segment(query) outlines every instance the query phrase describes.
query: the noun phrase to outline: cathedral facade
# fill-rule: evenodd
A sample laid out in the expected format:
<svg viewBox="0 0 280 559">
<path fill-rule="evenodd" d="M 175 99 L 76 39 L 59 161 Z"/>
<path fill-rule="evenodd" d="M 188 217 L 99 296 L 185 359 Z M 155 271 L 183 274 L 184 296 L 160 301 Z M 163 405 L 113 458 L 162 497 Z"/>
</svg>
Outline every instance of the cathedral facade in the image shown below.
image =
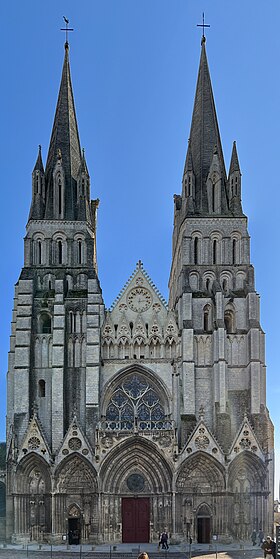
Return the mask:
<svg viewBox="0 0 280 559">
<path fill-rule="evenodd" d="M 255 290 L 254 269 L 250 261 L 250 240 L 241 201 L 241 175 L 235 142 L 228 173 L 225 166 L 203 36 L 191 129 L 180 195 L 174 195 L 174 232 L 168 303 L 163 299 L 140 261 L 110 310 L 105 308 L 98 276 L 96 257 L 96 213 L 99 201 L 90 199 L 90 178 L 84 154 L 81 150 L 69 67 L 69 46 L 66 42 L 62 77 L 47 160 L 44 168 L 40 149 L 32 175 L 32 200 L 24 245 L 24 265 L 15 289 L 8 377 L 7 434 L 7 537 L 13 541 L 60 541 L 65 536 L 70 544 L 102 542 L 139 542 L 158 541 L 158 533 L 166 528 L 176 542 L 191 536 L 198 542 L 209 542 L 215 533 L 224 541 L 249 538 L 254 528 L 270 532 L 273 522 L 273 428 L 266 405 L 265 339 L 260 324 L 259 297 Z"/>
</svg>

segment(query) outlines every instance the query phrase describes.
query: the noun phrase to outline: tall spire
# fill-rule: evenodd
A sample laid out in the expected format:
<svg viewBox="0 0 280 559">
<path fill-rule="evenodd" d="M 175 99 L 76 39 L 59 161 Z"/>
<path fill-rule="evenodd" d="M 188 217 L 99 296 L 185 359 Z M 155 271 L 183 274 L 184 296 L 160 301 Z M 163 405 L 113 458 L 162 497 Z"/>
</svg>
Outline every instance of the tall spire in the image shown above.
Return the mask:
<svg viewBox="0 0 280 559">
<path fill-rule="evenodd" d="M 52 181 L 52 175 L 58 159 L 58 154 L 62 164 L 65 178 L 65 191 L 67 191 L 65 209 L 65 218 L 73 218 L 74 194 L 74 190 L 73 181 L 77 181 L 78 174 L 82 160 L 79 136 L 71 80 L 69 60 L 69 46 L 67 41 L 65 44 L 65 54 L 60 87 L 48 154 L 46 168 L 46 178 L 48 193 L 47 208 L 47 212 L 51 218 L 53 204 L 50 185 Z"/>
<path fill-rule="evenodd" d="M 205 46 L 206 40 L 204 35 L 201 42 L 201 53 L 198 76 L 191 127 L 190 137 L 190 141 L 192 156 L 193 170 L 195 177 L 196 199 L 196 211 L 199 213 L 208 213 L 208 204 L 206 188 L 206 182 L 213 157 L 214 147 L 216 146 L 218 156 L 221 169 L 222 181 L 226 182 L 226 173 L 219 130 L 212 87 Z"/>
</svg>

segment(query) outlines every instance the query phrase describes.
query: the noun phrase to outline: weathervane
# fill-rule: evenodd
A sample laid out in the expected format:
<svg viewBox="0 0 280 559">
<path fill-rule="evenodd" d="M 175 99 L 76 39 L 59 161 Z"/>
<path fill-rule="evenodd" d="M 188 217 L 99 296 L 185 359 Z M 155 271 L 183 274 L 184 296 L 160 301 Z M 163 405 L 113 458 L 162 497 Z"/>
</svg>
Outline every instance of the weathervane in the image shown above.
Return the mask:
<svg viewBox="0 0 280 559">
<path fill-rule="evenodd" d="M 209 28 L 210 26 L 209 24 L 205 24 L 204 11 L 202 15 L 202 20 L 203 20 L 202 24 L 197 24 L 198 27 L 202 27 L 203 29 L 202 41 L 201 41 L 202 43 L 206 41 L 205 34 L 204 36 L 204 31 L 206 27 Z"/>
<path fill-rule="evenodd" d="M 59 29 L 66 32 L 66 39 L 65 46 L 68 46 L 68 32 L 70 31 L 74 31 L 74 29 L 72 28 L 67 27 L 70 25 L 69 24 L 69 19 L 67 19 L 64 15 L 63 18 L 65 22 L 66 26 L 65 28 L 63 28 Z"/>
</svg>

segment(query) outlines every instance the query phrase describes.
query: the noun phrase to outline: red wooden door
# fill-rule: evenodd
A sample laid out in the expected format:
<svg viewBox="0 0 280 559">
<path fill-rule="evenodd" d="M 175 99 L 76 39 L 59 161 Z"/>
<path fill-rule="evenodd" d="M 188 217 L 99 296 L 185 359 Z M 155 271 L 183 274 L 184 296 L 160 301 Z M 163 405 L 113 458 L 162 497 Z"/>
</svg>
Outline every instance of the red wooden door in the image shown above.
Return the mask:
<svg viewBox="0 0 280 559">
<path fill-rule="evenodd" d="M 150 507 L 149 498 L 122 498 L 122 539 L 123 543 L 149 543 L 149 533 Z"/>
</svg>

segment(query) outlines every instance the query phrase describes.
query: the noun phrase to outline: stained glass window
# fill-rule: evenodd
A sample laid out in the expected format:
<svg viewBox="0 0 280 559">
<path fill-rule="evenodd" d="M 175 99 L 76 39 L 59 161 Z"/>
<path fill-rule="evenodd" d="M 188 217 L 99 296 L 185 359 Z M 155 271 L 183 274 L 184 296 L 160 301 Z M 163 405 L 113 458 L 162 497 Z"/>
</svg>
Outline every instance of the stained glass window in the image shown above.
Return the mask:
<svg viewBox="0 0 280 559">
<path fill-rule="evenodd" d="M 136 428 L 142 430 L 150 430 L 170 428 L 170 421 L 166 420 L 163 406 L 160 397 L 155 390 L 143 376 L 136 374 L 132 374 L 125 378 L 116 388 L 107 407 L 106 414 L 107 429 L 132 430 Z"/>
</svg>

